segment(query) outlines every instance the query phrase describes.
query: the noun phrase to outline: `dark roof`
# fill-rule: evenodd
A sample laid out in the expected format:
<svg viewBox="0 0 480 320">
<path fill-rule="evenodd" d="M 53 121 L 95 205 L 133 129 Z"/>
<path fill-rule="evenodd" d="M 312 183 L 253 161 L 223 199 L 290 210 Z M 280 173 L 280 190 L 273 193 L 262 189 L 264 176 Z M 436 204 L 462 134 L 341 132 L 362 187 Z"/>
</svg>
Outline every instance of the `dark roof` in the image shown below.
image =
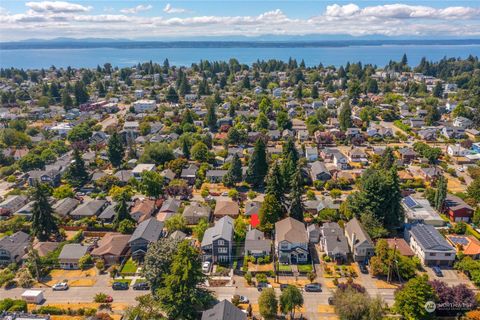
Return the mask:
<svg viewBox="0 0 480 320">
<path fill-rule="evenodd" d="M 206 310 L 202 313 L 202 317 L 201 320 L 247 320 L 247 314 L 242 311 L 227 300 L 223 300 L 210 309 Z"/>
<path fill-rule="evenodd" d="M 459 210 L 465 208 L 471 210 L 473 210 L 473 208 L 462 200 L 462 199 L 458 197 L 451 194 L 448 194 L 445 200 L 445 206 L 449 208 L 451 210 L 456 211 L 454 210 Z"/>
<path fill-rule="evenodd" d="M 160 237 L 164 224 L 165 223 L 161 222 L 154 218 L 149 219 L 144 221 L 139 224 L 130 238 L 129 243 L 130 243 L 138 239 L 143 239 L 148 241 L 153 242 L 157 241 Z"/>
<path fill-rule="evenodd" d="M 71 213 L 72 216 L 91 216 L 96 215 L 101 208 L 105 205 L 106 201 L 107 200 L 92 200 L 86 202 L 79 206 L 72 212 Z"/>
<path fill-rule="evenodd" d="M 4 249 L 11 252 L 13 251 L 17 251 L 20 247 L 24 247 L 28 245 L 29 239 L 29 235 L 21 231 L 19 231 L 9 236 L 5 236 L 0 239 L 0 248 Z"/>
<path fill-rule="evenodd" d="M 62 216 L 66 216 L 69 212 L 71 212 L 77 207 L 80 202 L 76 199 L 72 198 L 64 198 L 55 203 L 53 206 L 54 211 L 58 214 Z"/>
<path fill-rule="evenodd" d="M 201 245 L 204 246 L 211 245 L 215 239 L 223 239 L 231 241 L 233 237 L 233 227 L 234 219 L 229 216 L 225 216 L 217 221 L 214 226 L 209 228 L 205 231 L 203 239 Z"/>
<path fill-rule="evenodd" d="M 410 233 L 414 237 L 416 241 L 424 250 L 447 251 L 451 251 L 455 252 L 455 250 L 442 236 L 432 225 L 420 224 L 416 224 L 411 227 Z"/>
</svg>

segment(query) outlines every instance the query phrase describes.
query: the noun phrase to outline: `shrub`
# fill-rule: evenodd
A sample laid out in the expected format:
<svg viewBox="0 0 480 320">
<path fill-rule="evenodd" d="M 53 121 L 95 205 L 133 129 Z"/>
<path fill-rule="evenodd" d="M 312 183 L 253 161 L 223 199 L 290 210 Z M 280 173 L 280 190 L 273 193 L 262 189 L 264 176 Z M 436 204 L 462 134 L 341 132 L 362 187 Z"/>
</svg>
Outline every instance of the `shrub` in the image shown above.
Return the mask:
<svg viewBox="0 0 480 320">
<path fill-rule="evenodd" d="M 90 254 L 86 253 L 88 254 L 86 254 L 80 258 L 78 264 L 80 269 L 84 270 L 85 269 L 93 265 L 93 259 Z"/>
<path fill-rule="evenodd" d="M 267 276 L 263 273 L 257 273 L 255 277 L 256 277 L 257 284 L 258 283 L 266 282 L 268 281 Z"/>
<path fill-rule="evenodd" d="M 240 296 L 236 294 L 232 297 L 231 303 L 232 302 L 233 305 L 238 306 L 240 303 Z"/>
<path fill-rule="evenodd" d="M 39 314 L 58 315 L 62 315 L 66 313 L 66 310 L 57 307 L 51 306 L 43 306 L 39 308 L 35 311 Z"/>
<path fill-rule="evenodd" d="M 98 259 L 95 264 L 96 268 L 101 272 L 103 272 L 105 268 L 105 263 L 103 259 Z"/>
<path fill-rule="evenodd" d="M 264 259 L 261 257 L 259 257 L 256 262 L 258 263 L 256 264 L 263 264 L 264 263 Z"/>
<path fill-rule="evenodd" d="M 271 262 L 271 257 L 268 255 L 267 255 L 262 259 L 264 259 L 264 263 L 268 264 L 269 263 Z"/>
<path fill-rule="evenodd" d="M 94 302 L 99 303 L 105 303 L 107 299 L 108 295 L 104 293 L 97 293 L 94 297 Z"/>
<path fill-rule="evenodd" d="M 244 276 L 245 280 L 246 280 L 248 285 L 251 285 L 252 283 L 252 274 L 250 272 L 246 272 Z"/>
</svg>

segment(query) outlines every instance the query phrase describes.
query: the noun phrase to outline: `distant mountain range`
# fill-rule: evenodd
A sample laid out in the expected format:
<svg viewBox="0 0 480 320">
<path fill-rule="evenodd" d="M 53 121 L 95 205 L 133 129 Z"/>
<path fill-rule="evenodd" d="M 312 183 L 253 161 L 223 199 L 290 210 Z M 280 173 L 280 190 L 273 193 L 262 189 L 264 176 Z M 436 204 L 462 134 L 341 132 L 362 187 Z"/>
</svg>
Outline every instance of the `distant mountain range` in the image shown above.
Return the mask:
<svg viewBox="0 0 480 320">
<path fill-rule="evenodd" d="M 73 49 L 96 48 L 138 49 L 159 48 L 260 48 L 327 47 L 368 46 L 397 45 L 480 45 L 480 38 L 476 39 L 427 39 L 419 38 L 411 39 L 391 38 L 376 36 L 361 38 L 355 38 L 350 36 L 339 39 L 332 36 L 324 36 L 312 35 L 310 36 L 265 36 L 252 38 L 239 36 L 235 37 L 221 37 L 215 38 L 209 37 L 173 39 L 151 40 L 110 39 L 92 38 L 77 39 L 69 38 L 41 39 L 31 39 L 13 42 L 0 42 L 0 49 L 5 50 L 28 49 Z"/>
</svg>

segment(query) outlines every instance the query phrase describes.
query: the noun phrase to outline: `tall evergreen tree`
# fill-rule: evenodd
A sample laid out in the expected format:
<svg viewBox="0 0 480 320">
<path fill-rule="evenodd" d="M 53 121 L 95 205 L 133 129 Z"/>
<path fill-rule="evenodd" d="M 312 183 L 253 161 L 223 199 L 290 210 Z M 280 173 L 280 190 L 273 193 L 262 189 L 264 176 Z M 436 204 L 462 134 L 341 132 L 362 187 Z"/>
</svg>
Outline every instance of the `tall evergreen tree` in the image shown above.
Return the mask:
<svg viewBox="0 0 480 320">
<path fill-rule="evenodd" d="M 317 99 L 319 96 L 318 87 L 315 85 L 313 85 L 311 91 L 311 96 L 313 99 Z"/>
<path fill-rule="evenodd" d="M 387 170 L 391 169 L 394 166 L 395 162 L 395 157 L 393 151 L 394 150 L 390 147 L 387 147 L 384 152 L 380 160 L 380 167 Z"/>
<path fill-rule="evenodd" d="M 70 184 L 75 187 L 79 187 L 83 185 L 88 181 L 89 175 L 85 167 L 84 161 L 80 153 L 79 149 L 74 149 L 73 160 L 68 169 L 67 174 L 67 179 Z"/>
<path fill-rule="evenodd" d="M 120 138 L 120 137 L 116 131 L 115 131 L 110 138 L 108 142 L 108 145 L 107 154 L 110 161 L 114 167 L 119 167 L 121 164 L 125 154 L 125 150 L 124 145 Z"/>
<path fill-rule="evenodd" d="M 303 204 L 302 198 L 304 191 L 302 173 L 301 175 L 301 170 L 298 166 L 291 181 L 291 185 L 290 204 L 289 213 L 290 217 L 303 222 L 304 205 Z"/>
<path fill-rule="evenodd" d="M 179 97 L 174 87 L 172 86 L 170 86 L 165 97 L 167 101 L 173 103 L 177 103 L 179 101 Z"/>
<path fill-rule="evenodd" d="M 127 192 L 123 192 L 120 197 L 120 199 L 114 208 L 115 214 L 114 220 L 113 221 L 113 225 L 115 229 L 117 229 L 122 221 L 127 220 L 133 220 L 129 212 L 129 207 L 127 202 L 131 200 L 129 198 Z"/>
<path fill-rule="evenodd" d="M 442 212 L 444 207 L 444 202 L 447 195 L 447 179 L 443 176 L 441 176 L 438 181 L 437 184 L 437 188 L 435 194 L 435 208 L 440 212 Z"/>
<path fill-rule="evenodd" d="M 49 239 L 52 234 L 58 234 L 58 227 L 53 216 L 53 210 L 48 200 L 48 195 L 46 186 L 42 184 L 37 184 L 34 191 L 33 196 L 34 203 L 32 209 L 32 234 L 40 241 L 45 241 Z"/>
<path fill-rule="evenodd" d="M 224 177 L 223 183 L 227 186 L 231 187 L 242 180 L 242 165 L 240 160 L 237 154 L 234 154 L 234 155 L 230 164 L 230 166 L 225 176 Z"/>
<path fill-rule="evenodd" d="M 268 171 L 268 165 L 266 155 L 266 147 L 265 143 L 262 139 L 258 139 L 255 144 L 253 153 L 250 159 L 248 168 L 247 173 L 246 181 L 255 187 L 259 187 L 259 186 L 263 185 L 265 177 Z"/>
<path fill-rule="evenodd" d="M 344 106 L 343 106 L 340 112 L 339 117 L 339 124 L 342 131 L 346 131 L 348 128 L 352 127 L 353 122 L 352 121 L 352 111 L 350 106 L 348 103 Z"/>
<path fill-rule="evenodd" d="M 206 117 L 208 126 L 212 132 L 216 130 L 217 126 L 217 119 L 215 107 L 216 106 L 212 105 L 208 108 Z"/>
<path fill-rule="evenodd" d="M 260 229 L 266 232 L 271 232 L 274 228 L 274 224 L 278 221 L 283 217 L 283 210 L 282 205 L 277 199 L 274 194 L 266 194 L 260 208 L 259 213 Z"/>
<path fill-rule="evenodd" d="M 190 159 L 190 147 L 187 140 L 185 139 L 183 139 L 182 144 L 182 149 L 183 155 L 186 159 Z"/>
<path fill-rule="evenodd" d="M 265 193 L 274 195 L 278 202 L 285 205 L 285 182 L 281 173 L 281 169 L 277 161 L 272 166 L 266 178 L 266 184 Z"/>
</svg>

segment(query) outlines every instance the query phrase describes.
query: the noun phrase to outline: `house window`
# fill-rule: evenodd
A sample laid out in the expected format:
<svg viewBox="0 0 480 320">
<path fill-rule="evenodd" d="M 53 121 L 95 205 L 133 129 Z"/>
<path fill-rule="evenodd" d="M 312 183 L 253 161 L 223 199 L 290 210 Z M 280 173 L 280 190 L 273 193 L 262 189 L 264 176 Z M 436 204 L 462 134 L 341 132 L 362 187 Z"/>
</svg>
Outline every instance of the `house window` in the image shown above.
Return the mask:
<svg viewBox="0 0 480 320">
<path fill-rule="evenodd" d="M 217 244 L 221 246 L 223 246 L 225 244 L 224 240 L 218 240 Z"/>
<path fill-rule="evenodd" d="M 281 245 L 281 249 L 287 250 L 289 247 L 288 243 L 282 243 Z"/>
<path fill-rule="evenodd" d="M 445 253 L 446 258 L 447 257 L 451 256 L 451 253 Z"/>
<path fill-rule="evenodd" d="M 436 253 L 430 253 L 430 256 L 436 256 Z"/>
<path fill-rule="evenodd" d="M 229 260 L 228 257 L 229 256 L 219 256 L 218 259 L 220 262 L 227 262 Z"/>
<path fill-rule="evenodd" d="M 228 248 L 224 247 L 220 247 L 219 249 L 218 247 L 218 252 L 221 253 L 227 253 L 228 252 Z"/>
</svg>

